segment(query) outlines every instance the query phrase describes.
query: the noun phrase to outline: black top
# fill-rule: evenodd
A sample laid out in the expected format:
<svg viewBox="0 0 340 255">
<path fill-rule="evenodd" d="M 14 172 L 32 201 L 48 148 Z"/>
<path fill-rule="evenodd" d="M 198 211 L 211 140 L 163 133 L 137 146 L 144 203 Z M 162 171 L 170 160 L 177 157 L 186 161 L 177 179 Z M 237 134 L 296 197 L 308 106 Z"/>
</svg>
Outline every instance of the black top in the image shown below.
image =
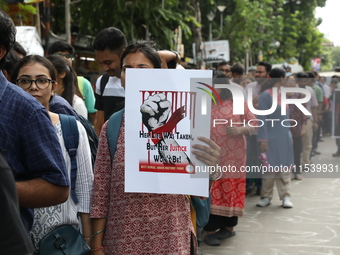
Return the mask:
<svg viewBox="0 0 340 255">
<path fill-rule="evenodd" d="M 16 188 L 14 179 L 12 171 L 2 153 L 0 151 L 0 220 L 0 244 L 1 254 L 22 255 L 29 253 L 33 251 L 32 243 L 26 230 L 22 222 L 19 211 L 19 207 Z"/>
</svg>

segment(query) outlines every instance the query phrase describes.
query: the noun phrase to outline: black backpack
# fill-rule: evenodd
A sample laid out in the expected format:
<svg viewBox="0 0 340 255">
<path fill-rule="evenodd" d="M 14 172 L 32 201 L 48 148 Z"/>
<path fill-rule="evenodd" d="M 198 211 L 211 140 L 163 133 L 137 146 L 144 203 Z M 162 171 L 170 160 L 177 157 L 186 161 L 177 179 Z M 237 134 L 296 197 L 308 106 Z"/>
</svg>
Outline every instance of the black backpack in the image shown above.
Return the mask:
<svg viewBox="0 0 340 255">
<path fill-rule="evenodd" d="M 82 116 L 78 114 L 78 117 L 80 122 L 83 126 L 85 129 L 87 134 L 90 147 L 91 151 L 91 155 L 92 169 L 94 169 L 94 167 L 96 156 L 98 145 L 98 137 L 91 123 L 87 119 Z"/>
</svg>

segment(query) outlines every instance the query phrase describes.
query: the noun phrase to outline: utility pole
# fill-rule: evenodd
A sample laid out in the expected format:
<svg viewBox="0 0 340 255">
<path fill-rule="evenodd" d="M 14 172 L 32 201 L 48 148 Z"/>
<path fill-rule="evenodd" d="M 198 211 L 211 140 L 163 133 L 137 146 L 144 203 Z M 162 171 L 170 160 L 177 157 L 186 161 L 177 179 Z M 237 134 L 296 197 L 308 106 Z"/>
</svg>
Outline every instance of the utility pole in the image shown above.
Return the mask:
<svg viewBox="0 0 340 255">
<path fill-rule="evenodd" d="M 35 24 L 40 40 L 41 38 L 41 29 L 40 18 L 40 14 L 39 3 L 34 3 L 36 4 L 33 4 L 36 9 L 37 13 L 34 17 L 35 17 Z"/>
<path fill-rule="evenodd" d="M 205 66 L 204 65 L 203 58 L 205 57 L 203 47 L 204 47 L 203 42 L 201 27 L 195 27 L 195 47 L 196 61 L 196 65 L 197 69 L 200 69 Z M 192 4 L 195 8 L 195 15 L 197 22 L 201 23 L 201 19 L 200 2 L 195 0 L 192 0 Z"/>
<path fill-rule="evenodd" d="M 49 45 L 49 40 L 50 24 L 51 14 L 50 12 L 51 2 L 50 0 L 46 0 L 45 2 L 44 0 L 44 17 L 45 37 L 45 50 L 48 49 Z"/>
<path fill-rule="evenodd" d="M 71 44 L 71 22 L 70 5 L 70 0 L 65 0 L 65 26 L 66 42 L 70 44 Z"/>
</svg>

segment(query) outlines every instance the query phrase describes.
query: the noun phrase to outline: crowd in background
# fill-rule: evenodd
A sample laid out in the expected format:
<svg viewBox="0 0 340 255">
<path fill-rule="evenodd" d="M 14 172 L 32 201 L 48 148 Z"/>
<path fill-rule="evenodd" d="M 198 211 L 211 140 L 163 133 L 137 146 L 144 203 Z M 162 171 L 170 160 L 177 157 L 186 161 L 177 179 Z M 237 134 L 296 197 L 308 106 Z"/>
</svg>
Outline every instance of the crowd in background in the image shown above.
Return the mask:
<svg viewBox="0 0 340 255">
<path fill-rule="evenodd" d="M 272 68 L 270 63 L 261 61 L 246 74 L 242 63 L 230 64 L 224 61 L 218 64 L 214 70 L 213 82 L 231 85 L 241 89 L 244 96 L 244 115 L 233 115 L 233 95 L 228 88 L 216 89 L 223 103 L 212 106 L 212 118 L 232 120 L 236 125 L 211 126 L 210 138 L 200 138 L 205 145 L 194 145 L 194 155 L 207 165 L 229 165 L 237 168 L 257 166 L 282 167 L 290 171 L 270 171 L 264 175 L 254 172 L 246 173 L 241 171 L 222 173 L 221 177 L 211 180 L 210 195 L 210 215 L 205 225 L 196 228 L 190 197 L 183 195 L 128 193 L 124 192 L 125 150 L 125 122 L 118 123 L 117 142 L 113 156 L 110 155 L 111 146 L 106 134 L 112 129 L 107 123 L 112 113 L 121 113 L 124 120 L 125 82 L 125 69 L 130 68 L 180 68 L 181 59 L 177 52 L 165 50 L 157 52 L 150 42 L 138 42 L 128 45 L 124 35 L 119 29 L 112 27 L 102 30 L 96 37 L 93 44 L 96 59 L 104 73 L 96 82 L 94 89 L 87 79 L 76 74 L 72 67 L 72 59 L 75 51 L 71 44 L 58 41 L 49 46 L 46 57 L 34 55 L 26 56 L 26 52 L 15 40 L 15 28 L 9 17 L 0 11 L 0 58 L 1 62 L 0 85 L 0 130 L 1 170 L 6 176 L 0 179 L 10 187 L 1 184 L 2 207 L 9 209 L 4 214 L 15 233 L 1 232 L 1 240 L 6 240 L 5 254 L 26 254 L 33 251 L 32 245 L 38 247 L 44 236 L 57 227 L 68 223 L 81 232 L 93 254 L 196 254 L 199 242 L 202 238 L 207 245 L 216 246 L 221 245 L 221 240 L 235 236 L 235 228 L 244 211 L 246 195 L 253 192 L 261 197 L 256 206 L 265 207 L 271 203 L 275 182 L 283 208 L 292 208 L 293 204 L 290 196 L 290 179 L 302 180 L 304 171 L 308 170 L 312 156 L 322 153 L 317 148 L 322 137 L 331 135 L 333 116 L 333 94 L 340 81 L 340 77 L 333 76 L 330 84 L 315 72 L 292 73 L 289 66 L 285 65 L 280 68 Z M 311 99 L 302 105 L 312 114 L 307 116 L 295 104 L 290 104 L 285 112 L 281 110 L 282 88 L 302 88 L 310 92 Z M 75 154 L 69 149 L 63 120 L 66 115 L 69 122 L 74 122 L 77 135 L 76 160 L 72 160 Z M 266 115 L 256 115 L 252 109 L 263 111 L 270 109 L 274 101 L 278 102 L 275 110 Z M 290 91 L 286 96 L 291 99 L 304 99 L 305 93 Z M 267 119 L 291 120 L 291 126 L 270 123 Z M 332 156 L 340 158 L 340 142 L 337 138 L 337 150 Z M 264 125 L 250 125 L 252 119 Z M 252 105 L 248 104 L 247 98 L 252 97 Z M 99 135 L 99 144 L 94 141 Z M 28 239 L 31 235 L 33 243 Z"/>
</svg>

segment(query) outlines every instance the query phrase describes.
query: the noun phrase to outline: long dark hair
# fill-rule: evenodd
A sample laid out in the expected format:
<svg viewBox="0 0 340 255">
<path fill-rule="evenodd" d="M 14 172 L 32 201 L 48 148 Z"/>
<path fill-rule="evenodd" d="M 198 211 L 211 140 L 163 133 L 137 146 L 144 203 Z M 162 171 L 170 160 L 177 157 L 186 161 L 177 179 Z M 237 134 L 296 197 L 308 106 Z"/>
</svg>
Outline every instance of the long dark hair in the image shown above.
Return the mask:
<svg viewBox="0 0 340 255">
<path fill-rule="evenodd" d="M 285 77 L 285 73 L 286 74 L 284 70 L 280 68 L 273 68 L 269 73 L 269 75 L 270 79 L 266 79 L 268 80 L 261 86 L 260 92 L 262 92 L 268 89 L 269 89 L 273 88 L 276 83 L 278 82 L 278 78 L 282 78 Z"/>
<path fill-rule="evenodd" d="M 63 82 L 64 89 L 61 95 L 66 101 L 68 101 L 71 106 L 73 105 L 73 99 L 75 94 L 80 95 L 77 92 L 77 78 L 72 68 L 68 64 L 66 60 L 62 57 L 57 55 L 51 55 L 46 57 L 53 64 L 56 69 L 58 74 L 65 72 L 66 74 L 64 78 L 63 79 L 62 78 Z M 81 94 L 80 97 L 82 97 Z"/>
</svg>

